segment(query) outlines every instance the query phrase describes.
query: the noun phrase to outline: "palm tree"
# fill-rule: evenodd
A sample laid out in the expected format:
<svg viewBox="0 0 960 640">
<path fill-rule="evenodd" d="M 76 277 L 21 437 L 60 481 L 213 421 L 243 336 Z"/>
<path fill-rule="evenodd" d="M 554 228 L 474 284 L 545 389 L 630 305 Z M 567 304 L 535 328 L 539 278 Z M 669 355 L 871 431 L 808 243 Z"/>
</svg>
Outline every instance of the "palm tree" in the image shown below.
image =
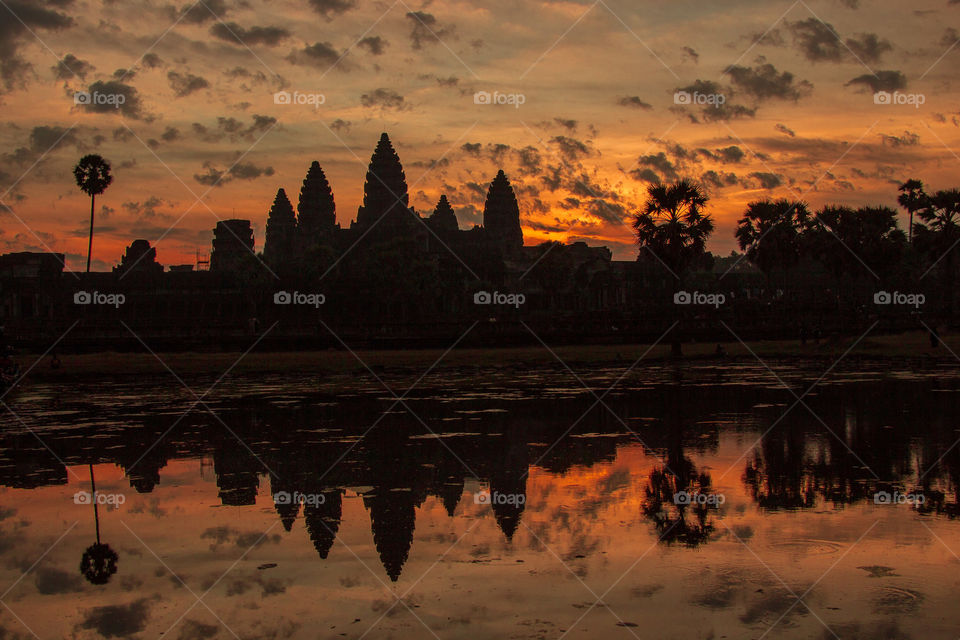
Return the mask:
<svg viewBox="0 0 960 640">
<path fill-rule="evenodd" d="M 781 199 L 776 201 L 764 200 L 749 203 L 743 217 L 739 220 L 735 235 L 740 248 L 754 264 L 770 278 L 775 270 L 781 269 L 785 272 L 800 261 L 801 253 L 801 241 L 804 230 L 809 226 L 810 214 L 805 203 Z"/>
<path fill-rule="evenodd" d="M 908 243 L 912 244 L 914 220 L 914 213 L 928 206 L 929 198 L 925 192 L 923 182 L 915 179 L 911 179 L 900 185 L 898 189 L 902 194 L 898 197 L 898 203 L 906 209 L 909 215 L 908 234 Z"/>
<path fill-rule="evenodd" d="M 74 169 L 74 174 L 77 184 L 81 190 L 91 197 L 91 207 L 87 265 L 86 272 L 90 271 L 92 251 L 92 241 L 94 222 L 94 208 L 96 195 L 102 194 L 112 182 L 111 168 L 109 163 L 102 156 L 95 154 L 89 154 L 82 157 Z"/>
<path fill-rule="evenodd" d="M 955 295 L 954 288 L 958 266 L 955 248 L 960 241 L 960 189 L 939 190 L 931 196 L 926 196 L 922 207 L 917 210 L 917 216 L 921 222 L 916 225 L 916 245 L 919 252 L 926 255 L 930 266 L 927 273 L 937 267 L 940 274 L 943 302 L 949 314 L 953 312 Z"/>
<path fill-rule="evenodd" d="M 679 291 L 683 276 L 698 260 L 702 260 L 706 254 L 706 241 L 714 229 L 712 218 L 702 212 L 709 199 L 699 186 L 685 179 L 669 185 L 658 184 L 648 187 L 648 196 L 642 212 L 636 215 L 633 224 L 639 246 L 652 252 L 674 277 L 674 295 Z M 678 333 L 674 332 L 672 350 L 675 355 L 680 355 L 681 349 Z M 679 322 L 679 307 L 677 311 Z"/>
<path fill-rule="evenodd" d="M 80 567 L 80 572 L 91 584 L 100 585 L 106 584 L 117 571 L 118 554 L 107 544 L 101 542 L 97 496 L 94 476 L 93 465 L 89 463 L 89 468 L 91 479 L 91 492 L 96 528 L 96 543 L 87 548 L 83 554 Z"/>
</svg>

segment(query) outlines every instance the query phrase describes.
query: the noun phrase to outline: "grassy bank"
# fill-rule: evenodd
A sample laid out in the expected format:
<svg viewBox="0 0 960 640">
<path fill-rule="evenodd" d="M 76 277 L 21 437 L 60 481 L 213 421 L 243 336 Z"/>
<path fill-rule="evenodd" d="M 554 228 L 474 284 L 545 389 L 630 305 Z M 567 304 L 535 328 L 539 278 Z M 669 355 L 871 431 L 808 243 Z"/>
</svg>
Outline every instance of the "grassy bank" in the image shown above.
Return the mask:
<svg viewBox="0 0 960 640">
<path fill-rule="evenodd" d="M 651 349 L 648 345 L 580 345 L 552 347 L 553 352 L 541 346 L 494 349 L 456 349 L 444 355 L 444 350 L 359 351 L 355 354 L 345 351 L 250 353 L 238 361 L 241 353 L 169 353 L 160 355 L 163 363 L 149 353 L 103 353 L 76 355 L 62 355 L 60 369 L 51 368 L 49 355 L 38 362 L 39 355 L 23 355 L 18 358 L 25 369 L 36 363 L 29 375 L 30 379 L 47 380 L 168 374 L 164 363 L 179 375 L 208 374 L 219 375 L 235 364 L 233 373 L 339 374 L 366 371 L 358 358 L 375 370 L 406 370 L 421 373 L 442 357 L 437 368 L 488 367 L 517 367 L 528 368 L 561 366 L 557 356 L 573 369 L 631 363 L 650 349 L 642 362 L 655 362 L 671 358 L 669 345 L 659 344 Z M 922 358 L 960 364 L 951 352 L 960 354 L 960 336 L 943 336 L 946 345 L 932 350 L 926 332 L 911 332 L 897 335 L 869 336 L 854 346 L 849 355 L 881 359 L 908 360 Z M 754 359 L 752 352 L 764 359 L 815 359 L 832 361 L 848 350 L 855 341 L 854 337 L 801 344 L 797 341 L 757 341 L 749 344 L 749 349 L 738 342 L 727 342 L 722 345 L 730 359 Z M 684 360 L 714 358 L 716 343 L 704 344 L 684 344 Z"/>
</svg>

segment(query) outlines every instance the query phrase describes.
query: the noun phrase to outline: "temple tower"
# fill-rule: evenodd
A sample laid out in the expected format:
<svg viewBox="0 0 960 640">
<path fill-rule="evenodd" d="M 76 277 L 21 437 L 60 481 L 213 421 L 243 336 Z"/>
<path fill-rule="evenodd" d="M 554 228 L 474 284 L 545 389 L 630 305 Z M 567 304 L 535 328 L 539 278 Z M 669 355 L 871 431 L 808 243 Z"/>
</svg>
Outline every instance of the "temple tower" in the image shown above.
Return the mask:
<svg viewBox="0 0 960 640">
<path fill-rule="evenodd" d="M 490 185 L 484 207 L 483 218 L 483 225 L 487 238 L 493 242 L 508 250 L 515 250 L 523 247 L 523 237 L 519 217 L 519 208 L 515 193 L 505 173 L 501 169 Z"/>
<path fill-rule="evenodd" d="M 330 239 L 336 227 L 335 203 L 331 188 L 319 163 L 315 160 L 311 165 L 302 184 L 297 209 L 298 213 L 297 232 L 298 247 L 301 252 L 305 252 Z"/>
<path fill-rule="evenodd" d="M 441 196 L 432 215 L 427 220 L 428 224 L 437 232 L 456 232 L 459 228 L 458 222 L 455 214 L 445 195 Z"/>
<path fill-rule="evenodd" d="M 414 214 L 409 208 L 409 200 L 405 175 L 399 158 L 393 147 L 387 134 L 383 132 L 371 159 L 365 179 L 363 205 L 358 209 L 357 226 L 365 231 L 375 224 L 380 235 L 412 228 Z"/>
<path fill-rule="evenodd" d="M 219 221 L 214 231 L 210 261 L 210 271 L 227 271 L 236 270 L 254 250 L 254 237 L 250 221 L 237 219 Z"/>
<path fill-rule="evenodd" d="M 280 188 L 277 193 L 267 219 L 263 257 L 268 266 L 272 268 L 278 268 L 288 263 L 292 259 L 295 246 L 297 223 L 293 208 L 284 189 Z"/>
</svg>

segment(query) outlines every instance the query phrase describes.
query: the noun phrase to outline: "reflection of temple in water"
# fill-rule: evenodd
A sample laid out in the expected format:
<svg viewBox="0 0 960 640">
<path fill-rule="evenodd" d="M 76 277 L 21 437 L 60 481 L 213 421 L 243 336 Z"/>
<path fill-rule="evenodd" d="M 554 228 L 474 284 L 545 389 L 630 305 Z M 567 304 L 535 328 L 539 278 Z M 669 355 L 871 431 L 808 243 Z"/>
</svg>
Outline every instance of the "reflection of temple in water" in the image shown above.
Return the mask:
<svg viewBox="0 0 960 640">
<path fill-rule="evenodd" d="M 593 411 L 567 436 L 551 444 L 592 403 L 588 393 L 581 398 L 552 401 L 513 402 L 509 411 L 488 411 L 497 404 L 489 399 L 458 403 L 458 413 L 469 417 L 445 431 L 445 412 L 435 404 L 424 407 L 421 415 L 443 437 L 427 432 L 419 421 L 403 411 L 382 415 L 388 404 L 364 398 L 342 399 L 335 403 L 304 404 L 292 410 L 257 401 L 217 410 L 224 424 L 200 412 L 188 416 L 169 434 L 170 415 L 140 418 L 135 426 L 101 428 L 71 426 L 43 431 L 44 447 L 31 432 L 0 434 L 0 486 L 23 488 L 67 484 L 66 465 L 115 464 L 123 468 L 133 489 L 146 494 L 163 485 L 163 470 L 170 459 L 211 459 L 221 504 L 249 508 L 266 488 L 285 531 L 308 536 L 320 560 L 335 552 L 345 492 L 356 492 L 368 513 L 376 550 L 389 577 L 396 581 L 413 547 L 417 510 L 433 496 L 451 517 L 465 510 L 484 512 L 487 507 L 461 503 L 466 484 L 488 483 L 491 495 L 523 496 L 523 500 L 493 501 L 489 511 L 508 542 L 521 530 L 530 464 L 554 474 L 615 459 L 618 447 L 638 442 L 605 408 Z M 731 394 L 728 388 L 699 387 L 694 396 L 681 389 L 647 391 L 641 400 L 623 395 L 606 400 L 619 415 L 652 415 L 643 430 L 643 441 L 661 458 L 654 474 L 647 478 L 647 516 L 665 530 L 679 521 L 678 542 L 700 544 L 710 537 L 710 521 L 696 508 L 674 509 L 671 494 L 678 490 L 709 491 L 711 477 L 692 463 L 693 455 L 716 452 L 719 428 L 711 416 L 738 415 L 765 436 L 746 459 L 742 481 L 758 506 L 764 509 L 812 508 L 825 501 L 843 505 L 866 500 L 882 485 L 864 467 L 875 469 L 890 486 L 919 487 L 929 498 L 923 509 L 956 517 L 960 482 L 960 452 L 948 450 L 954 439 L 955 394 L 928 394 L 900 385 L 896 391 L 857 393 L 826 389 L 808 401 L 844 441 L 828 433 L 819 422 L 796 410 L 782 419 L 762 389 Z M 894 412 L 890 403 L 899 401 L 908 411 Z M 116 424 L 134 423 L 120 416 Z"/>
</svg>

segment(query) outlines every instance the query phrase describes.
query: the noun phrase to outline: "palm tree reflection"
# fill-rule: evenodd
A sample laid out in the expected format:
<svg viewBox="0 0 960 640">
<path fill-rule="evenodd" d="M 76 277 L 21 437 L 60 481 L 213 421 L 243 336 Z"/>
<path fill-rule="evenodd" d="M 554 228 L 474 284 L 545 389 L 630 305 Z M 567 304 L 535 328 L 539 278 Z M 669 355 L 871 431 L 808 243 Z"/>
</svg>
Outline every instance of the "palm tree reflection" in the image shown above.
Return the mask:
<svg viewBox="0 0 960 640">
<path fill-rule="evenodd" d="M 101 543 L 97 497 L 92 463 L 89 467 L 91 479 L 91 501 L 93 505 L 96 531 L 96 542 L 84 551 L 80 566 L 80 572 L 91 584 L 100 585 L 106 584 L 117 571 L 118 554 L 107 544 Z"/>
</svg>

